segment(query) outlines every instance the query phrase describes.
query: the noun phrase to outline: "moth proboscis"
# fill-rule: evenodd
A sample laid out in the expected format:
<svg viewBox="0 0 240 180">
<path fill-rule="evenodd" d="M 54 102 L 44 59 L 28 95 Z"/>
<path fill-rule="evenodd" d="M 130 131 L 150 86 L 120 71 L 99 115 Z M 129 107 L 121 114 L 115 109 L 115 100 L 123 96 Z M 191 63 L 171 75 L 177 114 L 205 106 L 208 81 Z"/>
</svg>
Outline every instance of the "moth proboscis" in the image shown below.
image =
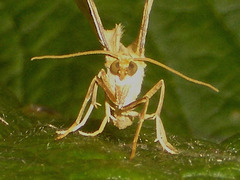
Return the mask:
<svg viewBox="0 0 240 180">
<path fill-rule="evenodd" d="M 116 24 L 112 30 L 104 30 L 99 14 L 93 0 L 75 0 L 78 6 L 85 11 L 93 25 L 103 49 L 104 50 L 95 50 L 64 55 L 54 55 L 34 57 L 30 60 L 43 59 L 56 59 L 73 57 L 94 54 L 100 54 L 105 55 L 105 70 L 101 69 L 91 82 L 85 98 L 77 118 L 69 129 L 62 131 L 57 131 L 58 137 L 55 139 L 61 139 L 70 133 L 77 131 L 84 136 L 95 136 L 102 132 L 108 122 L 112 121 L 114 125 L 120 129 L 123 129 L 131 125 L 134 118 L 138 118 L 139 120 L 137 129 L 133 140 L 132 151 L 130 157 L 131 160 L 135 155 L 139 135 L 144 121 L 150 119 L 154 119 L 156 122 L 156 142 L 159 142 L 163 148 L 165 150 L 171 154 L 175 154 L 179 152 L 168 142 L 164 128 L 160 116 L 164 99 L 165 87 L 164 80 L 159 80 L 142 98 L 137 98 L 141 90 L 144 74 L 144 70 L 146 67 L 146 62 L 154 64 L 163 68 L 191 82 L 205 86 L 217 92 L 218 92 L 218 89 L 207 83 L 193 79 L 153 59 L 144 57 L 145 45 L 145 41 L 147 33 L 149 18 L 153 0 L 146 0 L 144 7 L 142 20 L 139 33 L 137 38 L 133 43 L 126 47 L 121 42 L 121 38 L 123 33 L 121 24 Z M 95 132 L 89 133 L 78 130 L 84 126 L 93 110 L 95 108 L 99 105 L 96 100 L 98 87 L 101 87 L 105 93 L 105 116 L 99 128 Z M 159 91 L 160 93 L 160 98 L 155 113 L 149 114 L 147 112 L 150 98 Z M 135 111 L 135 108 L 140 105 L 141 104 L 144 106 L 140 112 Z"/>
</svg>

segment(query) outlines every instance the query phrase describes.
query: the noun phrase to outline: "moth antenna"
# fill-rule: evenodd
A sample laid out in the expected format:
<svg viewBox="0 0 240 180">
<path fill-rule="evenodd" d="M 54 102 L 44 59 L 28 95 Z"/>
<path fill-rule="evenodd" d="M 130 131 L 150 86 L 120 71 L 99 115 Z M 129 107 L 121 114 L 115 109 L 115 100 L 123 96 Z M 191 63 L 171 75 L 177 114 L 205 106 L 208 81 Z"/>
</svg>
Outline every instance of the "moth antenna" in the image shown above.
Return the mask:
<svg viewBox="0 0 240 180">
<path fill-rule="evenodd" d="M 142 61 L 149 62 L 156 65 L 161 67 L 181 77 L 186 80 L 194 83 L 197 84 L 205 86 L 217 92 L 219 92 L 219 90 L 210 84 L 200 81 L 193 79 L 173 69 L 153 59 L 149 58 L 134 58 L 134 60 L 138 61 Z"/>
<path fill-rule="evenodd" d="M 107 55 L 112 57 L 118 59 L 118 56 L 115 54 L 109 51 L 101 50 L 92 50 L 90 51 L 80 52 L 64 55 L 52 55 L 38 56 L 31 58 L 31 61 L 35 60 L 48 59 L 61 59 L 75 57 L 87 55 L 94 55 L 95 53 L 95 55 L 99 54 L 98 55 L 102 54 L 103 55 Z"/>
</svg>

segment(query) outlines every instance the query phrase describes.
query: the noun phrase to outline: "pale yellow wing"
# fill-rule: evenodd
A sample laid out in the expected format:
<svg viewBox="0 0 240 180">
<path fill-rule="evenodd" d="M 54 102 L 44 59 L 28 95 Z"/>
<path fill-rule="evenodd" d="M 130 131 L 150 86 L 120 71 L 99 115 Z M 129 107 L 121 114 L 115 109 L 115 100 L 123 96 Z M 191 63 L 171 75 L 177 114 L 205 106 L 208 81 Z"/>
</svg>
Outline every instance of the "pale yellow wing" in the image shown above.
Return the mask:
<svg viewBox="0 0 240 180">
<path fill-rule="evenodd" d="M 147 32 L 149 20 L 151 10 L 153 2 L 153 0 L 146 0 L 145 3 L 143 13 L 142 20 L 138 36 L 136 40 L 130 46 L 135 53 L 140 57 L 144 57 L 145 48 L 145 44 Z"/>
<path fill-rule="evenodd" d="M 78 6 L 87 17 L 92 25 L 93 25 L 94 29 L 96 32 L 98 36 L 100 42 L 105 49 L 109 51 L 110 50 L 109 45 L 109 44 L 106 39 L 106 36 L 104 28 L 102 24 L 101 19 L 99 15 L 98 11 L 95 4 L 93 0 L 75 0 L 75 1 Z"/>
</svg>

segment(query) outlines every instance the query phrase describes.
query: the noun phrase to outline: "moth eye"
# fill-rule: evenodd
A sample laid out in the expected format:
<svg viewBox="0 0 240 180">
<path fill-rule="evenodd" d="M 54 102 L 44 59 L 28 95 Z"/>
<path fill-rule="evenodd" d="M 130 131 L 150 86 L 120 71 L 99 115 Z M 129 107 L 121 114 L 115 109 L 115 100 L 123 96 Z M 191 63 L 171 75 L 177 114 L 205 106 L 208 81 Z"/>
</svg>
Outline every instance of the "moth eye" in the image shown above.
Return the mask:
<svg viewBox="0 0 240 180">
<path fill-rule="evenodd" d="M 129 76 L 133 76 L 136 72 L 138 68 L 136 64 L 136 62 L 135 64 L 132 60 L 129 64 L 128 69 L 128 74 Z"/>
<path fill-rule="evenodd" d="M 110 67 L 110 70 L 112 74 L 117 75 L 120 68 L 119 61 L 117 60 L 113 62 Z"/>
</svg>

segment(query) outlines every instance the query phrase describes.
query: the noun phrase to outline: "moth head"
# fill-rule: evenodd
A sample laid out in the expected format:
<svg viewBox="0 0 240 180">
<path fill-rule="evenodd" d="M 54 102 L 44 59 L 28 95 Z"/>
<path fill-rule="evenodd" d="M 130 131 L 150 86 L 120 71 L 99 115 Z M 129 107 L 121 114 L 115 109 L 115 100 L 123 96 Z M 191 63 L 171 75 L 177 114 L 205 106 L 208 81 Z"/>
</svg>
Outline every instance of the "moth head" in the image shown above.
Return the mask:
<svg viewBox="0 0 240 180">
<path fill-rule="evenodd" d="M 137 72 L 138 68 L 137 64 L 131 60 L 125 59 L 121 60 L 117 59 L 118 60 L 113 61 L 111 65 L 110 66 L 110 72 L 113 74 L 118 76 L 120 80 L 122 80 L 127 76 L 132 76 Z"/>
</svg>

